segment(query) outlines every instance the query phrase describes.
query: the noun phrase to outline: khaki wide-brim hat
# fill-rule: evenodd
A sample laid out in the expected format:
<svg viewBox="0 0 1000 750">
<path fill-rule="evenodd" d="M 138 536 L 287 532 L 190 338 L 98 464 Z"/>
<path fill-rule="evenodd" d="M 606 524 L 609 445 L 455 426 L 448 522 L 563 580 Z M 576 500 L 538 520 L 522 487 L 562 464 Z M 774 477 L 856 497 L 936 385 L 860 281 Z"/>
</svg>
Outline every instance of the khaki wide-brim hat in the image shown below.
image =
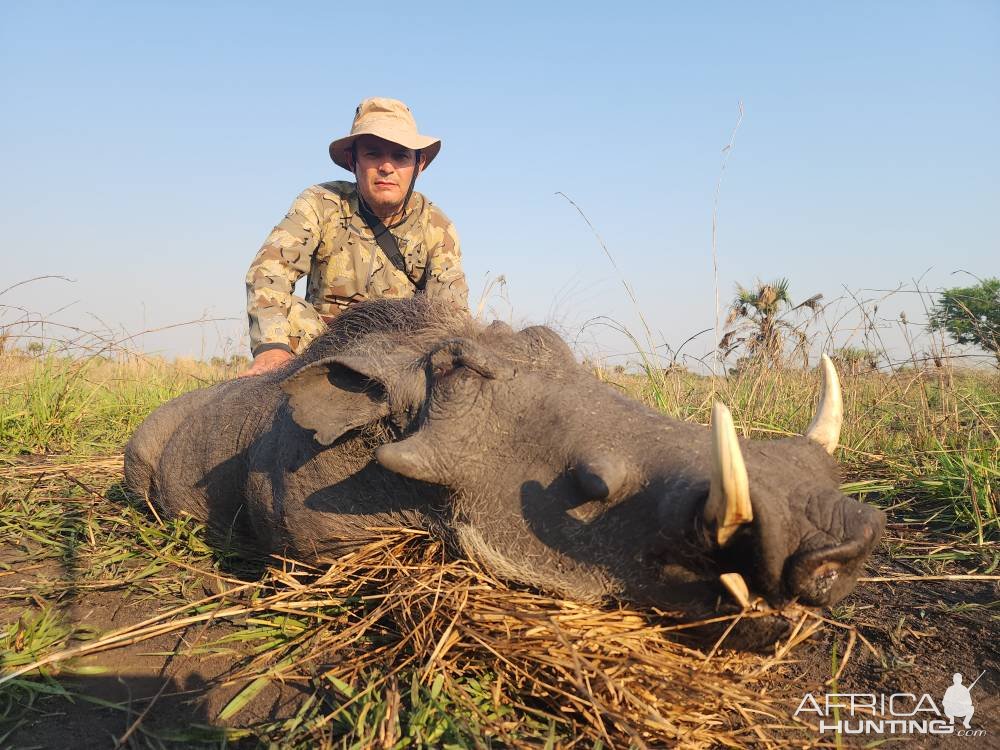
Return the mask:
<svg viewBox="0 0 1000 750">
<path fill-rule="evenodd" d="M 364 135 L 373 135 L 414 150 L 419 150 L 426 158 L 426 169 L 442 147 L 440 139 L 419 134 L 411 111 L 402 101 L 386 98 L 376 97 L 364 100 L 358 107 L 351 128 L 350 135 L 334 140 L 329 147 L 330 155 L 334 163 L 351 172 L 347 158 L 356 139 Z"/>
</svg>

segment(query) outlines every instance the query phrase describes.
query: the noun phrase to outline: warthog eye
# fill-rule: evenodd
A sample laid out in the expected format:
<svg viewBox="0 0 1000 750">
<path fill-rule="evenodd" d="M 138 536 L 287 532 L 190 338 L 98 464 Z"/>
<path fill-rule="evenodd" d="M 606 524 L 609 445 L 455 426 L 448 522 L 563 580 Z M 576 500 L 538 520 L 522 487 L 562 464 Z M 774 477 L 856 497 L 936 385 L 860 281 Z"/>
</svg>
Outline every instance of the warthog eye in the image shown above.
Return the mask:
<svg viewBox="0 0 1000 750">
<path fill-rule="evenodd" d="M 466 339 L 454 339 L 443 343 L 440 347 L 431 353 L 430 360 L 432 374 L 437 377 L 444 377 L 456 369 L 472 371 L 487 379 L 508 380 L 514 376 L 515 370 L 509 362 L 477 343 Z"/>
</svg>

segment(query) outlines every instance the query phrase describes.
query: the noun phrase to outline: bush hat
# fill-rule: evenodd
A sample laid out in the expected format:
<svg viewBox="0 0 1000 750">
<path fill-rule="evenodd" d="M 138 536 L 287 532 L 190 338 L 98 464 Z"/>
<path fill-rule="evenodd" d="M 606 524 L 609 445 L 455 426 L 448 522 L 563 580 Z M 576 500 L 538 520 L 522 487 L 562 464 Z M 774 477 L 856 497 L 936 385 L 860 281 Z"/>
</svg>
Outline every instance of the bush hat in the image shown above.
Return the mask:
<svg viewBox="0 0 1000 750">
<path fill-rule="evenodd" d="M 373 135 L 414 150 L 420 150 L 426 158 L 425 169 L 438 153 L 441 146 L 441 140 L 418 133 L 416 123 L 410 110 L 403 102 L 389 98 L 375 97 L 365 99 L 357 108 L 349 135 L 335 140 L 329 145 L 329 152 L 332 159 L 336 164 L 349 171 L 348 156 L 357 138 L 364 135 Z"/>
</svg>

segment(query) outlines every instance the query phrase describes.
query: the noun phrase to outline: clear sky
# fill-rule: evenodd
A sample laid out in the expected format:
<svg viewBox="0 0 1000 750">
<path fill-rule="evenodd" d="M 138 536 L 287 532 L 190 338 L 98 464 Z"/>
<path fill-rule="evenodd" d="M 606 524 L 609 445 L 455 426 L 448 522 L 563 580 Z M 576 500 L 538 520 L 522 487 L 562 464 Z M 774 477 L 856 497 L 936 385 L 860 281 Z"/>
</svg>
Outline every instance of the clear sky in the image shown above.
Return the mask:
<svg viewBox="0 0 1000 750">
<path fill-rule="evenodd" d="M 505 276 L 509 303 L 493 298 L 494 315 L 518 322 L 556 321 L 573 336 L 591 317 L 608 316 L 638 331 L 636 310 L 595 237 L 560 191 L 573 198 L 600 232 L 658 339 L 674 346 L 715 321 L 711 212 L 724 154 L 743 102 L 745 113 L 722 180 L 718 217 L 719 279 L 724 304 L 736 283 L 787 276 L 797 301 L 820 291 L 829 303 L 851 290 L 868 299 L 916 278 L 931 289 L 971 282 L 959 269 L 984 277 L 1000 274 L 1000 156 L 1000 1 L 956 2 L 735 3 L 510 3 L 6 2 L 0 4 L 0 226 L 4 239 L 0 288 L 42 274 L 61 274 L 75 281 L 43 280 L 6 293 L 0 300 L 76 325 L 122 327 L 132 332 L 210 315 L 234 321 L 172 330 L 140 339 L 146 351 L 208 356 L 246 335 L 244 273 L 260 244 L 300 190 L 314 182 L 350 177 L 327 159 L 327 143 L 348 131 L 357 101 L 375 95 L 402 98 L 412 107 L 422 132 L 443 138 L 443 152 L 417 185 L 458 225 L 474 305 L 490 277 Z M 878 317 L 925 318 L 919 296 L 900 293 L 881 305 Z M 593 326 L 582 334 L 609 354 L 627 351 L 624 342 Z M 831 323 L 855 304 L 848 299 L 827 314 Z M 687 350 L 700 355 L 712 345 L 705 336 Z M 0 308 L 0 325 L 19 314 Z"/>
</svg>

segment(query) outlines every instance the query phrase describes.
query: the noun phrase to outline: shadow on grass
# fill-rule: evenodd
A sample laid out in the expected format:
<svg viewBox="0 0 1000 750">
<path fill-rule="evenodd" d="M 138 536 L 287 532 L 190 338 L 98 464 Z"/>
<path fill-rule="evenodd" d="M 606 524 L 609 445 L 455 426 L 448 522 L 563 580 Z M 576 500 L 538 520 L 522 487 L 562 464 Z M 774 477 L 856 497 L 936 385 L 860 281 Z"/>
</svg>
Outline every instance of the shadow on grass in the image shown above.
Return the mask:
<svg viewBox="0 0 1000 750">
<path fill-rule="evenodd" d="M 211 682 L 195 671 L 181 678 L 124 674 L 113 676 L 61 676 L 59 680 L 18 680 L 0 687 L 0 746 L 14 748 L 44 748 L 105 749 L 119 746 L 133 748 L 193 748 L 256 747 L 257 743 L 247 730 L 233 730 L 213 725 L 209 702 L 199 699 L 211 686 Z"/>
<path fill-rule="evenodd" d="M 251 540 L 234 528 L 219 533 L 213 526 L 204 527 L 189 519 L 166 519 L 157 513 L 146 499 L 130 491 L 122 480 L 108 487 L 104 498 L 117 505 L 133 510 L 148 523 L 149 527 L 172 537 L 178 530 L 186 528 L 186 533 L 201 540 L 201 547 L 210 550 L 208 562 L 213 571 L 248 582 L 259 580 L 263 577 L 271 558 L 255 549 Z"/>
</svg>

